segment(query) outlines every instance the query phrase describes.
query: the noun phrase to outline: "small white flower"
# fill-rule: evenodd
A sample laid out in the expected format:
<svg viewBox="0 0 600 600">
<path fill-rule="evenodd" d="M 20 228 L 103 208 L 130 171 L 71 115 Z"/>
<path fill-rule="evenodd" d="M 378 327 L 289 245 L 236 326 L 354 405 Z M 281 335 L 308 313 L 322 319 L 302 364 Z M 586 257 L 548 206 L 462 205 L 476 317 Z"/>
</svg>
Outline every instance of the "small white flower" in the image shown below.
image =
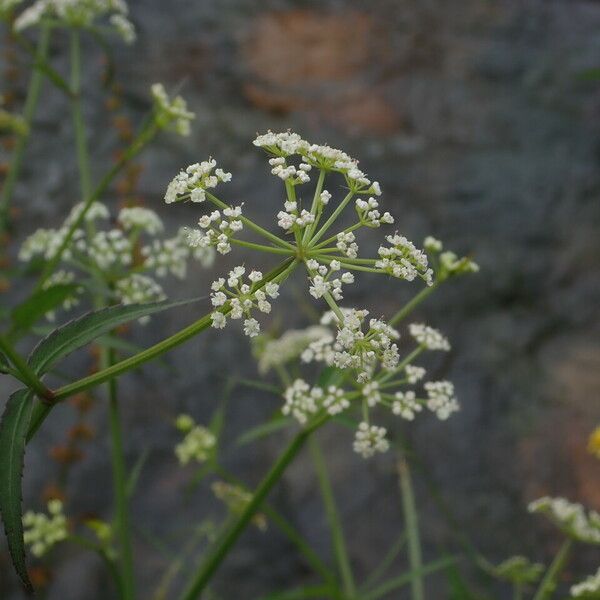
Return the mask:
<svg viewBox="0 0 600 600">
<path fill-rule="evenodd" d="M 365 459 L 370 458 L 377 453 L 382 453 L 388 451 L 389 447 L 389 443 L 386 438 L 387 432 L 385 428 L 369 424 L 363 421 L 359 425 L 355 435 L 353 446 L 354 451 L 359 454 Z"/>
<path fill-rule="evenodd" d="M 403 419 L 411 421 L 415 419 L 415 413 L 422 411 L 422 406 L 416 399 L 415 394 L 412 390 L 407 392 L 396 392 L 394 401 L 392 405 L 392 412 L 396 415 L 401 416 Z"/>
<path fill-rule="evenodd" d="M 257 336 L 260 332 L 260 326 L 257 320 L 253 318 L 249 318 L 244 321 L 244 334 L 249 337 L 253 337 Z"/>
<path fill-rule="evenodd" d="M 409 324 L 410 335 L 421 345 L 430 350 L 436 350 L 447 351 L 451 350 L 449 340 L 439 331 L 424 324 L 416 323 Z"/>
<path fill-rule="evenodd" d="M 212 327 L 218 329 L 223 329 L 226 325 L 226 318 L 224 314 L 218 311 L 211 313 Z"/>
<path fill-rule="evenodd" d="M 452 383 L 448 381 L 426 382 L 424 387 L 428 395 L 427 408 L 436 414 L 440 420 L 445 420 L 452 414 L 460 409 L 459 403 L 454 395 L 454 387 Z"/>
</svg>

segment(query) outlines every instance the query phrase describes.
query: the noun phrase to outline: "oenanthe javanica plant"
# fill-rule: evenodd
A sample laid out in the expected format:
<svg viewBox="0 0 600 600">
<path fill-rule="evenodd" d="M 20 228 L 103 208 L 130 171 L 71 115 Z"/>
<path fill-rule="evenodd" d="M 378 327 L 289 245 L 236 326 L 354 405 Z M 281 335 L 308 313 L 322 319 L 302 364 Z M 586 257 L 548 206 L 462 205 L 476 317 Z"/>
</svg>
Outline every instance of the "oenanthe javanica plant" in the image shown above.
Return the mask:
<svg viewBox="0 0 600 600">
<path fill-rule="evenodd" d="M 426 372 L 416 362 L 425 351 L 449 351 L 449 342 L 439 331 L 419 322 L 407 326 L 413 348 L 402 354 L 399 326 L 423 300 L 450 278 L 478 270 L 475 262 L 444 250 L 440 241 L 428 236 L 421 249 L 397 231 L 394 216 L 380 207 L 381 187 L 358 168 L 358 161 L 340 150 L 308 142 L 293 132 L 259 134 L 253 144 L 266 153 L 272 174 L 281 180 L 286 198 L 270 224 L 260 225 L 243 213 L 243 202 L 227 202 L 215 194 L 233 177 L 211 158 L 184 168 L 166 188 L 165 203 L 194 202 L 198 207 L 198 224 L 179 231 L 174 237 L 162 239 L 162 221 L 155 212 L 137 205 L 121 209 L 108 229 L 101 226 L 112 212 L 102 202 L 117 174 L 164 128 L 186 136 L 193 116 L 182 97 L 170 98 L 159 83 L 152 87 L 153 111 L 130 146 L 97 184 L 91 177 L 89 146 L 81 106 L 81 34 L 89 30 L 98 36 L 105 32 L 104 20 L 129 43 L 135 36 L 121 0 L 38 0 L 14 19 L 15 35 L 35 57 L 23 119 L 25 123 L 3 185 L 0 205 L 3 229 L 10 226 L 8 209 L 32 127 L 44 76 L 65 93 L 72 114 L 81 197 L 59 228 L 37 230 L 23 243 L 18 257 L 41 271 L 30 296 L 10 311 L 0 334 L 0 371 L 22 385 L 7 401 L 0 427 L 0 508 L 14 565 L 25 586 L 31 590 L 25 559 L 25 542 L 31 545 L 33 555 L 43 555 L 53 544 L 66 538 L 86 544 L 100 553 L 113 574 L 120 599 L 135 598 L 127 467 L 125 463 L 116 380 L 119 376 L 157 358 L 208 329 L 224 329 L 230 321 L 241 320 L 244 333 L 253 338 L 260 333 L 259 315 L 272 312 L 282 287 L 295 272 L 303 274 L 308 293 L 325 313 L 321 328 L 312 332 L 302 350 L 302 362 L 320 364 L 320 376 L 312 382 L 299 378 L 285 382 L 281 412 L 299 421 L 300 429 L 253 492 L 217 484 L 215 492 L 231 509 L 234 517 L 217 535 L 182 593 L 182 600 L 199 597 L 245 527 L 252 522 L 261 524 L 260 511 L 267 495 L 313 432 L 343 413 L 358 415 L 353 449 L 366 459 L 389 448 L 381 410 L 409 421 L 425 408 L 443 420 L 460 408 L 450 381 L 429 381 L 418 387 Z M 114 525 L 96 525 L 94 542 L 70 533 L 61 502 L 49 503 L 49 517 L 21 511 L 21 480 L 25 448 L 54 406 L 74 395 L 106 383 L 108 402 L 116 517 Z M 170 274 L 184 278 L 187 259 L 206 261 L 233 251 L 241 252 L 240 264 L 206 287 L 199 285 L 199 295 L 210 293 L 210 306 L 205 315 L 183 329 L 142 350 L 125 356 L 101 343 L 100 369 L 55 389 L 49 385 L 49 377 L 63 358 L 128 323 L 143 320 L 182 301 L 169 302 L 157 279 Z M 386 318 L 369 316 L 367 309 L 342 307 L 344 289 L 364 272 L 422 286 L 411 301 Z M 177 423 L 186 436 L 177 454 L 182 463 L 209 456 L 214 443 L 210 432 L 183 417 Z M 37 343 L 26 359 L 17 348 L 41 318 L 59 319 L 58 308 L 75 309 L 78 302 L 94 309 L 56 328 Z M 47 62 L 50 34 L 66 30 L 70 40 L 70 76 L 68 81 Z M 376 257 L 360 252 L 360 232 L 366 228 L 383 232 Z M 267 274 L 252 267 L 254 252 L 265 253 L 277 261 Z M 10 24 L 20 1 L 0 1 L 0 14 Z M 20 33 L 40 28 L 36 51 Z M 355 215 L 353 225 L 339 226 L 348 213 Z M 356 597 L 348 580 L 344 586 L 346 598 Z M 290 348 L 275 350 L 282 357 Z"/>
</svg>

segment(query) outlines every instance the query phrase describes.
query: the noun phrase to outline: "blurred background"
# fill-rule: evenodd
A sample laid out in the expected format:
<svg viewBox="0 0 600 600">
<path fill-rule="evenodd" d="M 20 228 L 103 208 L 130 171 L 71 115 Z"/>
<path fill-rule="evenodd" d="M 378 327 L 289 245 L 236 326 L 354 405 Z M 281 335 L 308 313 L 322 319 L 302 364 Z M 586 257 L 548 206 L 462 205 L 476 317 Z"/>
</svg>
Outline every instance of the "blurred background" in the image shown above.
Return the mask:
<svg viewBox="0 0 600 600">
<path fill-rule="evenodd" d="M 197 206 L 166 207 L 161 200 L 168 182 L 180 168 L 213 155 L 235 178 L 220 193 L 225 200 L 245 202 L 245 212 L 270 228 L 283 199 L 281 183 L 270 175 L 264 155 L 250 144 L 257 131 L 292 129 L 310 141 L 339 147 L 361 160 L 361 168 L 383 186 L 383 205 L 395 215 L 399 231 L 418 244 L 428 233 L 443 240 L 448 248 L 475 257 L 481 274 L 451 282 L 419 309 L 416 317 L 449 334 L 454 351 L 429 366 L 436 376 L 454 381 L 463 410 L 446 423 L 424 417 L 411 424 L 389 424 L 414 449 L 418 460 L 413 470 L 426 560 L 470 546 L 495 563 L 517 553 L 548 564 L 561 541 L 554 529 L 525 510 L 529 501 L 543 495 L 562 495 L 600 510 L 600 463 L 585 451 L 587 437 L 600 420 L 600 234 L 600 3 L 593 1 L 378 0 L 372 1 L 130 0 L 131 16 L 139 34 L 133 47 L 111 44 L 112 64 L 89 39 L 86 47 L 85 106 L 97 179 L 149 108 L 149 87 L 155 80 L 180 91 L 198 117 L 188 140 L 164 133 L 104 199 L 112 207 L 132 193 L 158 212 L 172 230 L 198 220 Z M 148 597 L 169 557 L 184 544 L 190 524 L 224 514 L 205 485 L 186 493 L 193 471 L 175 467 L 173 417 L 184 410 L 205 424 L 219 404 L 229 378 L 257 378 L 247 339 L 233 327 L 195 339 L 166 356 L 167 365 L 154 364 L 121 379 L 129 464 L 150 451 L 134 502 L 140 599 Z M 365 462 L 351 451 L 352 433 L 332 425 L 321 433 L 357 576 L 364 575 L 377 564 L 403 527 L 394 453 Z M 28 450 L 24 505 L 38 508 L 66 462 L 72 462 L 65 488 L 68 514 L 110 516 L 112 497 L 105 413 L 99 400 L 86 417 L 96 433 L 78 457 L 65 456 L 65 431 L 77 420 L 78 410 L 71 402 L 55 412 Z M 56 226 L 78 198 L 71 123 L 63 95 L 46 85 L 15 204 L 19 209 L 11 252 L 38 226 Z M 272 527 L 267 533 L 248 530 L 218 574 L 214 590 L 222 599 L 247 598 L 312 581 L 308 568 L 287 541 Z M 280 400 L 257 390 L 237 388 L 228 402 L 225 462 L 245 482 L 254 486 L 292 434 L 291 430 L 240 450 L 232 444 L 240 432 L 270 417 Z M 302 454 L 272 495 L 273 502 L 322 553 L 329 553 L 329 536 L 310 460 Z M 64 549 L 55 553 L 51 570 L 37 569 L 49 600 L 107 600 L 107 580 L 101 563 L 92 555 Z M 366 277 L 346 291 L 345 303 L 389 316 L 418 289 L 415 285 Z M 306 326 L 312 319 L 302 278 L 295 279 L 270 317 L 273 330 Z M 139 344 L 155 341 L 192 321 L 207 308 L 195 305 L 166 313 L 131 334 Z M 242 258 L 238 249 L 207 271 L 197 267 L 170 291 L 172 298 L 205 295 L 210 281 Z M 4 83 L 18 104 L 27 83 L 26 62 L 2 32 Z M 0 546 L 0 599 L 23 599 L 4 548 Z M 580 577 L 594 572 L 600 561 L 598 549 L 580 546 L 568 573 Z M 443 574 L 427 579 L 427 598 L 454 598 Z M 56 35 L 51 58 L 58 69 L 66 69 L 66 39 Z M 5 292 L 14 302 L 28 290 L 13 288 Z M 376 252 L 377 231 L 362 244 Z M 502 585 L 494 597 L 509 598 Z M 73 368 L 86 369 L 86 356 Z M 8 384 L 0 379 L 4 398 Z"/>
</svg>

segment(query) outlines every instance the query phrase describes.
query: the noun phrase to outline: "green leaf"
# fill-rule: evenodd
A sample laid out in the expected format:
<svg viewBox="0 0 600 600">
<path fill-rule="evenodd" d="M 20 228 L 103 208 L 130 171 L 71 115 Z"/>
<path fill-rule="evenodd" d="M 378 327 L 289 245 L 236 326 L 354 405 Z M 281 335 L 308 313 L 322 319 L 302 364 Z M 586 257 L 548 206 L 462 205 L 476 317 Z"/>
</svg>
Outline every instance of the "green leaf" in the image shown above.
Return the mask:
<svg viewBox="0 0 600 600">
<path fill-rule="evenodd" d="M 12 333 L 29 329 L 40 319 L 63 303 L 65 299 L 72 296 L 76 293 L 79 286 L 72 284 L 56 284 L 47 289 L 41 290 L 35 293 L 12 311 Z"/>
<path fill-rule="evenodd" d="M 43 374 L 55 363 L 77 349 L 88 344 L 113 329 L 130 321 L 154 314 L 171 308 L 189 303 L 196 300 L 170 301 L 142 304 L 116 305 L 88 313 L 61 326 L 40 341 L 30 355 L 28 361 L 33 370 L 39 375 Z"/>
<path fill-rule="evenodd" d="M 21 580 L 28 591 L 33 589 L 28 577 L 25 561 L 25 553 L 23 537 L 22 512 L 22 499 L 21 482 L 23 470 L 25 447 L 25 439 L 33 405 L 33 395 L 29 390 L 23 389 L 12 394 L 8 400 L 0 424 L 0 511 L 8 543 L 9 552 L 14 566 Z"/>
<path fill-rule="evenodd" d="M 285 416 L 276 416 L 268 421 L 248 430 L 238 437 L 236 441 L 236 445 L 241 446 L 248 444 L 268 436 L 280 430 L 288 427 L 293 423 L 293 419 Z"/>
<path fill-rule="evenodd" d="M 115 328 L 130 321 L 175 307 L 185 305 L 199 299 L 172 301 L 166 301 L 154 303 L 124 305 L 120 304 L 88 313 L 56 329 L 42 340 L 34 349 L 28 359 L 29 364 L 38 375 L 45 373 L 58 361 L 79 348 L 86 345 Z M 51 411 L 51 406 L 37 401 L 33 412 L 27 438 L 28 442 Z"/>
</svg>

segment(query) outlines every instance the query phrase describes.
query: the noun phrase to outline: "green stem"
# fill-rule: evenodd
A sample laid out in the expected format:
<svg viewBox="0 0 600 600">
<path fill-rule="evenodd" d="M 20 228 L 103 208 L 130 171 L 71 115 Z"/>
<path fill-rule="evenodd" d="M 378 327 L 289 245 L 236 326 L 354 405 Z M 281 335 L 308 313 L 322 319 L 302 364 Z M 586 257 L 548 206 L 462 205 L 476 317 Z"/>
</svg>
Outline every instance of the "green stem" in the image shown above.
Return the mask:
<svg viewBox="0 0 600 600">
<path fill-rule="evenodd" d="M 127 490 L 127 473 L 124 453 L 122 428 L 120 418 L 116 379 L 111 379 L 107 385 L 109 397 L 109 424 L 111 443 L 111 455 L 114 493 L 116 508 L 117 531 L 120 544 L 120 565 L 123 584 L 123 594 L 124 600 L 132 600 L 135 596 L 135 587 L 134 574 L 129 505 Z M 114 360 L 114 351 L 102 347 L 101 356 L 102 368 L 110 367 Z"/>
<path fill-rule="evenodd" d="M 106 381 L 138 367 L 146 362 L 160 356 L 175 347 L 185 342 L 211 326 L 211 312 L 182 330 L 154 345 L 103 370 L 58 389 L 54 395 L 55 401 L 60 401 L 72 395 L 98 385 Z M 268 282 L 280 277 L 285 277 L 294 269 L 297 263 L 290 259 L 283 263 L 266 276 L 256 287 L 261 287 Z"/>
<path fill-rule="evenodd" d="M 26 131 L 18 137 L 11 163 L 0 195 L 0 232 L 6 228 L 9 220 L 9 207 L 14 188 L 19 175 L 26 147 L 30 137 L 32 124 L 39 100 L 43 78 L 43 73 L 39 70 L 34 68 L 29 82 L 23 114 L 23 118 L 26 125 Z M 36 54 L 36 61 L 45 61 L 48 55 L 50 36 L 50 27 L 42 26 Z"/>
<path fill-rule="evenodd" d="M 514 584 L 514 600 L 523 600 L 523 585 L 518 583 Z"/>
<path fill-rule="evenodd" d="M 348 555 L 342 525 L 337 509 L 331 485 L 324 460 L 319 445 L 314 437 L 309 440 L 309 446 L 316 472 L 331 533 L 334 552 L 336 558 L 345 596 L 349 599 L 356 597 L 356 589 Z"/>
<path fill-rule="evenodd" d="M 258 251 L 282 255 L 288 255 L 294 254 L 294 250 L 277 247 L 277 248 L 263 245 L 236 239 L 231 237 L 230 242 L 237 245 Z"/>
<path fill-rule="evenodd" d="M 551 598 L 557 586 L 557 580 L 567 563 L 573 544 L 572 539 L 565 540 L 548 569 L 540 585 L 532 600 L 544 600 Z"/>
<path fill-rule="evenodd" d="M 279 480 L 288 466 L 299 452 L 310 435 L 322 423 L 318 422 L 305 429 L 296 435 L 274 464 L 257 488 L 252 498 L 241 514 L 227 526 L 217 540 L 214 546 L 208 553 L 186 589 L 181 596 L 181 600 L 193 600 L 199 597 L 216 571 L 252 518 L 272 488 Z"/>
<path fill-rule="evenodd" d="M 29 366 L 27 363 L 14 348 L 10 342 L 4 336 L 0 334 L 0 348 L 18 372 L 19 372 L 21 381 L 25 383 L 30 388 L 41 398 L 47 401 L 51 402 L 55 400 L 55 396 L 51 390 L 47 388 L 34 371 Z"/>
<path fill-rule="evenodd" d="M 125 598 L 123 584 L 120 574 L 114 562 L 103 548 L 99 545 L 81 536 L 70 534 L 68 540 L 86 549 L 97 553 L 104 562 L 114 581 L 117 588 L 119 599 L 124 600 Z"/>
<path fill-rule="evenodd" d="M 425 600 L 423 580 L 421 574 L 423 566 L 422 561 L 421 547 L 418 523 L 418 518 L 408 462 L 401 458 L 398 464 L 398 470 L 400 478 L 400 485 L 407 538 L 409 563 L 411 570 L 415 575 L 411 580 L 412 600 Z"/>
<path fill-rule="evenodd" d="M 283 240 L 242 215 L 238 218 L 245 225 L 267 239 L 279 246 L 291 250 L 295 250 L 294 246 Z M 229 208 L 227 204 L 223 202 L 208 191 L 206 191 L 206 197 L 217 206 L 222 209 Z"/>
<path fill-rule="evenodd" d="M 389 322 L 390 326 L 394 326 L 404 319 L 409 314 L 438 287 L 439 283 L 435 282 L 434 284 L 423 289 L 417 294 L 394 315 Z"/>
<path fill-rule="evenodd" d="M 90 196 L 92 187 L 90 169 L 89 153 L 87 145 L 85 128 L 82 111 L 81 92 L 81 52 L 80 35 L 78 30 L 72 29 L 70 36 L 70 49 L 71 71 L 70 83 L 72 94 L 71 106 L 76 145 L 76 152 L 80 178 L 80 183 L 81 197 L 84 199 Z"/>
<path fill-rule="evenodd" d="M 318 244 L 314 248 L 315 250 L 324 248 L 329 244 L 337 240 L 339 233 L 348 233 L 353 231 L 363 226 L 363 223 L 359 221 L 353 225 L 347 228 L 341 232 L 332 236 L 324 241 Z"/>
<path fill-rule="evenodd" d="M 317 242 L 326 232 L 329 228 L 335 221 L 346 206 L 353 197 L 354 194 L 351 190 L 337 207 L 325 223 L 319 230 L 311 239 L 309 244 L 309 248 L 313 248 Z"/>
<path fill-rule="evenodd" d="M 313 200 L 310 213 L 315 216 L 315 220 L 313 223 L 306 226 L 302 239 L 302 245 L 304 246 L 310 238 L 310 236 L 316 228 L 318 224 L 318 216 L 321 214 L 316 212 L 319 205 L 320 197 L 321 192 L 322 192 L 326 174 L 325 170 L 321 169 L 319 175 L 313 198 Z"/>
</svg>

